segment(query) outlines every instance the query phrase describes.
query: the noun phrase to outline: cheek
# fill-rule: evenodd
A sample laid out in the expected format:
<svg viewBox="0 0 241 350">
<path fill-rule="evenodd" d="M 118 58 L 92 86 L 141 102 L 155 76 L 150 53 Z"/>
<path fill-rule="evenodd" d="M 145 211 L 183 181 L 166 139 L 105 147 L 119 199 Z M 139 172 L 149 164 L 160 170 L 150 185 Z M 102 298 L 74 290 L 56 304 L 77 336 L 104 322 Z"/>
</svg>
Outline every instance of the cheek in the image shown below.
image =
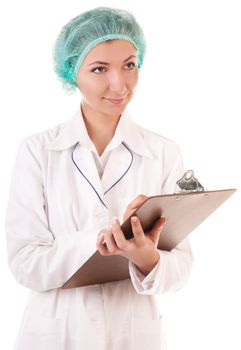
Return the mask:
<svg viewBox="0 0 241 350">
<path fill-rule="evenodd" d="M 128 85 L 130 89 L 134 91 L 137 85 L 138 81 L 138 72 L 135 72 L 137 73 L 132 75 L 132 77 L 131 75 L 127 81 L 127 85 Z"/>
<path fill-rule="evenodd" d="M 138 70 L 136 70 L 136 74 L 134 76 L 133 81 L 133 85 L 136 86 L 138 82 L 139 76 Z"/>
<path fill-rule="evenodd" d="M 102 81 L 93 75 L 86 71 L 82 69 L 80 69 L 77 76 L 77 83 L 79 90 L 80 91 L 82 95 L 92 97 L 92 98 L 101 95 L 103 92 L 104 87 L 102 86 L 104 85 Z"/>
<path fill-rule="evenodd" d="M 96 97 L 103 96 L 104 87 L 102 83 L 98 81 L 98 83 L 93 79 L 94 80 L 89 79 L 89 80 L 85 82 L 83 80 L 82 83 L 78 83 L 79 89 L 82 94 L 86 96 L 93 97 L 93 98 Z"/>
</svg>

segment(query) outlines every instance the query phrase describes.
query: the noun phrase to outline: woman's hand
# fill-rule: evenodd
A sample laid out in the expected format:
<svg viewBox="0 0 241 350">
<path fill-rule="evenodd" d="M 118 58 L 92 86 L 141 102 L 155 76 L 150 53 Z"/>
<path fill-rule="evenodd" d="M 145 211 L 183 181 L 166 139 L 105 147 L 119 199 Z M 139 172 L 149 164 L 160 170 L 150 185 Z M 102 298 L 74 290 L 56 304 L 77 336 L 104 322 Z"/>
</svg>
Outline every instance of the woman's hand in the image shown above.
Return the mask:
<svg viewBox="0 0 241 350">
<path fill-rule="evenodd" d="M 148 197 L 142 194 L 140 194 L 128 205 L 123 217 L 123 222 L 129 217 L 130 217 L 133 212 L 138 208 L 141 206 L 141 205 Z"/>
<path fill-rule="evenodd" d="M 99 235 L 96 246 L 102 256 L 120 255 L 132 261 L 145 276 L 152 270 L 159 260 L 159 253 L 157 248 L 159 237 L 165 223 L 165 218 L 161 218 L 156 221 L 153 226 L 148 232 L 144 233 L 139 218 L 135 217 L 131 221 L 132 229 L 134 238 L 127 240 L 126 239 L 121 229 L 119 220 L 117 218 L 113 218 L 114 220 L 111 228 L 106 231 L 105 234 Z M 133 211 L 148 197 L 140 195 L 134 201 L 129 204 L 123 218 L 129 217 Z M 106 246 L 102 245 L 105 241 Z M 136 223 L 134 220 L 136 218 Z"/>
</svg>

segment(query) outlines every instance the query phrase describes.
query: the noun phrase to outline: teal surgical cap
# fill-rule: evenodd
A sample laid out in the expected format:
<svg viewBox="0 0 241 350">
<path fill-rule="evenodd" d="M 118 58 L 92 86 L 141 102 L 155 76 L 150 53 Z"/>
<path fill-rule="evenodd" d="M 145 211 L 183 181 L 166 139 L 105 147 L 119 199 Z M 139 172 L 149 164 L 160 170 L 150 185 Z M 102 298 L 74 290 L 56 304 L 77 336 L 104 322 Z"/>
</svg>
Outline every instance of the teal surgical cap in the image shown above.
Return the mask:
<svg viewBox="0 0 241 350">
<path fill-rule="evenodd" d="M 142 65 L 146 50 L 146 43 L 143 31 L 131 12 L 120 9 L 105 7 L 98 7 L 88 11 L 84 12 L 70 20 L 61 30 L 53 46 L 53 58 L 54 70 L 58 78 L 63 83 L 63 88 L 67 93 L 71 93 L 75 91 L 77 86 L 77 77 L 78 71 L 85 57 L 91 49 L 99 43 L 114 39 L 118 39 L 127 40 L 133 44 L 137 50 L 138 70 Z"/>
</svg>

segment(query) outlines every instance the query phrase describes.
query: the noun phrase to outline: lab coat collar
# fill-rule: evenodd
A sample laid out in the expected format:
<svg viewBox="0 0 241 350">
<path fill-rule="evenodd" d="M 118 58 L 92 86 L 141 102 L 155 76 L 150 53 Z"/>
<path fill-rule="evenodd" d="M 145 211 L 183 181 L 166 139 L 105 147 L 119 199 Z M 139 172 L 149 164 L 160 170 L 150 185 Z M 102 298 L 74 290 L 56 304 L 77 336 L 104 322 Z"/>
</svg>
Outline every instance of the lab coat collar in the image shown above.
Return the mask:
<svg viewBox="0 0 241 350">
<path fill-rule="evenodd" d="M 81 107 L 73 116 L 70 120 L 66 122 L 63 128 L 59 131 L 58 135 L 45 146 L 45 150 L 50 150 L 57 151 L 64 150 L 73 146 L 78 142 L 83 146 L 92 150 L 95 150 L 95 147 L 93 143 L 88 134 L 81 109 Z M 153 158 L 154 156 L 151 152 L 146 143 L 139 129 L 138 125 L 133 122 L 130 115 L 128 111 L 124 110 L 122 114 L 119 121 L 117 126 L 116 131 L 112 139 L 106 148 L 106 150 L 110 150 L 118 146 L 123 142 L 130 148 L 133 152 L 146 157 Z"/>
</svg>

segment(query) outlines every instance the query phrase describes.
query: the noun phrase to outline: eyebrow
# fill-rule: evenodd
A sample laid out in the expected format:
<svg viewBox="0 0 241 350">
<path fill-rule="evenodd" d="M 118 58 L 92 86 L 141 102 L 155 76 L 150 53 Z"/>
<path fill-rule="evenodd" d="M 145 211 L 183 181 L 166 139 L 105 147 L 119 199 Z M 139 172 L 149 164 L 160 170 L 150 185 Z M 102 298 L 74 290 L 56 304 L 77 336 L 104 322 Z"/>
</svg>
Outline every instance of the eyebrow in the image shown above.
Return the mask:
<svg viewBox="0 0 241 350">
<path fill-rule="evenodd" d="M 95 64 L 97 64 L 110 65 L 110 63 L 101 61 L 97 61 L 90 63 L 88 66 Z M 129 59 L 133 57 L 136 58 L 136 56 L 132 55 L 130 56 L 122 62 L 124 63 L 129 60 Z"/>
</svg>

